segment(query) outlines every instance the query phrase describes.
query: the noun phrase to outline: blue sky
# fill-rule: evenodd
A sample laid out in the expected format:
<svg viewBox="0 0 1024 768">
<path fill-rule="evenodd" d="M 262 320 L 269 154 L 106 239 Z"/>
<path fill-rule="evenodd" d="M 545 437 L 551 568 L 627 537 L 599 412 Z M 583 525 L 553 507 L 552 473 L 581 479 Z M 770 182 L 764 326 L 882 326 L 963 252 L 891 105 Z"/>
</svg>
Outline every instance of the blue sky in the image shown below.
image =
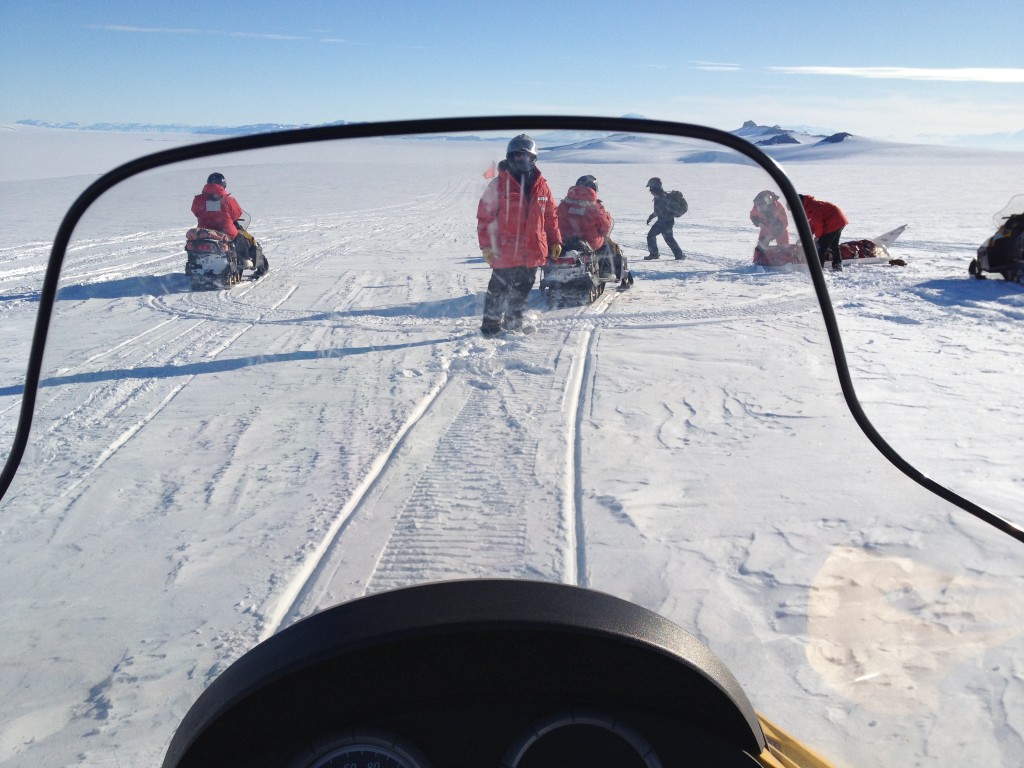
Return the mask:
<svg viewBox="0 0 1024 768">
<path fill-rule="evenodd" d="M 1024 131 L 1024 2 L 873 1 L 727 0 L 721 2 L 572 0 L 432 3 L 425 0 L 294 0 L 278 3 L 197 2 L 5 0 L 0 5 L 0 124 L 28 118 L 62 123 L 130 122 L 235 125 L 263 122 L 294 124 L 459 115 L 517 113 L 635 114 L 733 129 L 749 118 L 759 123 L 849 132 L 881 138 Z"/>
</svg>

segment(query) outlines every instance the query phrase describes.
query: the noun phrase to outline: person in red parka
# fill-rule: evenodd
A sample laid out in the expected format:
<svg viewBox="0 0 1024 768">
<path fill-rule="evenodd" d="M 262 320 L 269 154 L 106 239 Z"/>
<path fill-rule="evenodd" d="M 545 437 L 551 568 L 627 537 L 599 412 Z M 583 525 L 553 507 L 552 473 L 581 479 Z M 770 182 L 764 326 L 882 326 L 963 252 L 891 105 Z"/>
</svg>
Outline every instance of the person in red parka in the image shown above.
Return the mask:
<svg viewBox="0 0 1024 768">
<path fill-rule="evenodd" d="M 818 255 L 824 267 L 831 255 L 832 268 L 837 271 L 842 270 L 842 259 L 840 249 L 840 239 L 843 228 L 848 224 L 848 220 L 842 210 L 833 203 L 818 200 L 810 195 L 799 195 L 811 229 L 816 239 Z"/>
<path fill-rule="evenodd" d="M 548 184 L 536 166 L 537 153 L 535 141 L 523 133 L 512 139 L 507 146 L 506 157 L 496 177 L 491 181 L 478 204 L 477 219 L 478 242 L 484 259 L 492 269 L 485 300 L 481 330 L 482 336 L 492 337 L 504 330 L 523 331 L 523 312 L 536 278 L 537 267 L 561 254 L 562 237 L 558 224 L 556 207 Z"/>
<path fill-rule="evenodd" d="M 754 259 L 755 264 L 765 261 L 766 248 L 772 244 L 781 245 L 789 245 L 788 220 L 785 209 L 777 194 L 769 190 L 764 190 L 755 197 L 749 216 L 751 222 L 760 228 L 757 245 L 755 246 Z"/>
<path fill-rule="evenodd" d="M 243 209 L 226 190 L 226 180 L 223 174 L 215 172 L 210 174 L 200 194 L 194 197 L 191 210 L 197 219 L 198 226 L 222 232 L 232 238 L 236 252 L 243 260 L 249 257 L 249 241 L 245 234 L 240 232 L 235 222 L 243 216 Z"/>
<path fill-rule="evenodd" d="M 584 241 L 591 247 L 600 260 L 600 269 L 601 277 L 611 277 L 620 273 L 621 265 L 615 264 L 615 250 L 609 236 L 614 221 L 597 196 L 598 189 L 596 178 L 592 175 L 586 175 L 579 178 L 559 204 L 557 210 L 558 224 L 562 234 L 564 243 L 574 238 Z"/>
</svg>

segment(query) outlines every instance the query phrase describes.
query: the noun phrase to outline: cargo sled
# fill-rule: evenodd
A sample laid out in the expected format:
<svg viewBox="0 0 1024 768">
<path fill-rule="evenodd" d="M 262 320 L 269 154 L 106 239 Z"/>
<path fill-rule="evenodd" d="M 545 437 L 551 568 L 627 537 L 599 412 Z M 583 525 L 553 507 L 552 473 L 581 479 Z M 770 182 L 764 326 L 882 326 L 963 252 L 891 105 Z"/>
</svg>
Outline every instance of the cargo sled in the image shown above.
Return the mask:
<svg viewBox="0 0 1024 768">
<path fill-rule="evenodd" d="M 875 238 L 844 242 L 840 246 L 841 256 L 844 262 L 855 262 L 861 264 L 885 264 L 899 266 L 905 266 L 904 260 L 891 258 L 888 248 L 905 230 L 908 225 L 902 225 Z M 804 262 L 801 247 L 798 243 L 794 244 L 755 247 L 753 260 L 755 265 L 774 267 Z"/>
</svg>

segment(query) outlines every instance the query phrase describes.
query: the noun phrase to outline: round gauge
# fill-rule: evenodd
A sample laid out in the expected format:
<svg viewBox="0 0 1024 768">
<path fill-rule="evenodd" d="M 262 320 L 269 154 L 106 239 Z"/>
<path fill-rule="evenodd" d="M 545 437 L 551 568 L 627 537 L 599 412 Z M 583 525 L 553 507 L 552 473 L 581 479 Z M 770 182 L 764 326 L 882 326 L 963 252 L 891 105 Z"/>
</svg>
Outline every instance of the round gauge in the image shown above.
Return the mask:
<svg viewBox="0 0 1024 768">
<path fill-rule="evenodd" d="M 611 715 L 586 709 L 574 709 L 538 722 L 524 732 L 509 748 L 501 764 L 501 768 L 543 768 L 554 765 L 586 765 L 592 768 L 662 768 L 661 762 L 649 742 L 634 729 Z"/>
<path fill-rule="evenodd" d="M 334 738 L 320 743 L 315 750 L 315 757 L 311 760 L 303 760 L 297 764 L 307 768 L 430 768 L 429 763 L 415 748 L 392 735 L 375 732 L 369 733 L 354 732 L 349 735 Z"/>
</svg>

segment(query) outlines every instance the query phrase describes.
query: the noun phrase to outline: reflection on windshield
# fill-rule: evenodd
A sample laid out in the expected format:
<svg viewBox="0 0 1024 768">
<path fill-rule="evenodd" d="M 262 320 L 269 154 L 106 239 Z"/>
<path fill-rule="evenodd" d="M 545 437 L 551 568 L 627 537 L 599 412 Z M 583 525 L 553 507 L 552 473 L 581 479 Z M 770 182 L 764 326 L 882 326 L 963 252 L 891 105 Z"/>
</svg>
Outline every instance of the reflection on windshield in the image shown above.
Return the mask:
<svg viewBox="0 0 1024 768">
<path fill-rule="evenodd" d="M 766 172 L 722 146 L 668 136 L 531 134 L 553 207 L 604 208 L 619 263 L 568 246 L 568 227 L 533 248 L 544 255 L 522 305 L 490 317 L 487 295 L 495 271 L 481 248 L 516 247 L 497 222 L 482 246 L 480 208 L 499 176 L 509 134 L 383 138 L 219 156 L 148 171 L 105 194 L 80 223 L 65 263 L 28 456 L 4 502 L 6 602 L 4 743 L 38 764 L 96 761 L 156 762 L 180 717 L 211 679 L 261 638 L 340 601 L 419 582 L 488 576 L 559 581 L 607 591 L 657 611 L 692 632 L 725 661 L 761 712 L 842 765 L 944 764 L 974 758 L 996 764 L 1024 756 L 1009 702 L 1021 695 L 1022 570 L 1015 543 L 912 484 L 867 442 L 845 407 L 818 302 L 797 239 L 794 214 Z M 849 161 L 793 163 L 796 188 L 842 201 L 851 241 L 909 226 L 887 250 L 906 267 L 869 261 L 827 276 L 855 378 L 869 416 L 898 450 L 1009 516 L 1024 508 L 1013 449 L 1019 407 L 1011 387 L 1020 368 L 1019 292 L 968 279 L 960 250 L 981 242 L 991 216 L 936 244 L 912 215 L 935 164 L 932 156 L 866 159 L 889 183 L 884 201 L 849 180 Z M 269 272 L 245 267 L 232 285 L 198 285 L 186 271 L 186 233 L 198 224 L 189 207 L 212 171 L 224 174 L 268 260 Z M 661 258 L 648 258 L 657 211 L 651 178 L 688 201 L 670 233 L 686 258 L 676 259 L 663 229 L 654 234 Z M 785 239 L 752 215 L 767 191 L 789 224 Z M 972 735 L 967 746 L 946 731 L 953 721 Z M 955 201 L 981 217 L 981 198 Z M 498 223 L 506 196 L 486 204 Z M 6 408 L 22 394 L 12 384 L 3 393 Z"/>
</svg>

